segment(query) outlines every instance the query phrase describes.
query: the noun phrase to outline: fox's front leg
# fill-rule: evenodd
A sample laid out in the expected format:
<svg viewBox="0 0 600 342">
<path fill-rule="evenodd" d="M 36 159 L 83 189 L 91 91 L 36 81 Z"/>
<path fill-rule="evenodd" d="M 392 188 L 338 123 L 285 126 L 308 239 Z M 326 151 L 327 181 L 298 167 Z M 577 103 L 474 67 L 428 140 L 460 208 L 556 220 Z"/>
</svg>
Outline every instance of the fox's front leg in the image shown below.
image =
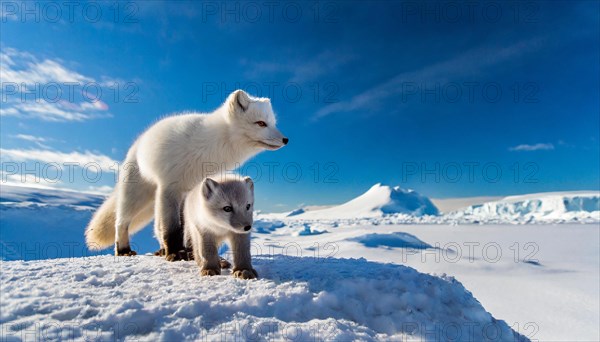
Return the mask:
<svg viewBox="0 0 600 342">
<path fill-rule="evenodd" d="M 155 232 L 159 232 L 160 236 L 156 236 L 162 240 L 162 246 L 164 249 L 164 254 L 167 261 L 173 261 L 187 259 L 183 242 L 184 236 L 181 224 L 180 212 L 181 196 L 180 192 L 173 189 L 162 189 L 158 188 L 156 196 L 155 219 Z"/>
<path fill-rule="evenodd" d="M 195 243 L 193 248 L 195 260 L 200 267 L 202 276 L 206 276 L 221 275 L 221 270 L 220 259 L 218 253 L 218 243 L 214 237 L 210 234 L 201 234 L 199 241 Z"/>
<path fill-rule="evenodd" d="M 234 265 L 232 272 L 234 277 L 244 279 L 253 279 L 258 278 L 257 272 L 252 268 L 250 248 L 250 234 L 242 234 L 232 233 L 230 238 L 233 255 Z"/>
</svg>

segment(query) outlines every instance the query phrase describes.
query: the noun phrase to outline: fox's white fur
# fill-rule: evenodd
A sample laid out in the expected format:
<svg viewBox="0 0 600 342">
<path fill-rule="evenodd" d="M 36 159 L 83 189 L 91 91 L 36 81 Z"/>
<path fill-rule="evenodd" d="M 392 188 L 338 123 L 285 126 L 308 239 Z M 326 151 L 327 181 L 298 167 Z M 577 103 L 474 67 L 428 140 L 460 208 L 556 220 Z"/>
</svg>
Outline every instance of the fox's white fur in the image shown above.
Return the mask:
<svg viewBox="0 0 600 342">
<path fill-rule="evenodd" d="M 209 114 L 194 113 L 171 116 L 157 122 L 144 132 L 132 145 L 121 168 L 115 190 L 96 212 L 86 230 L 86 242 L 91 249 L 103 249 L 115 243 L 115 254 L 120 255 L 132 255 L 136 253 L 130 249 L 129 235 L 141 229 L 155 217 L 155 234 L 168 260 L 176 259 L 179 250 L 183 248 L 183 231 L 180 220 L 180 205 L 186 193 L 208 176 L 234 169 L 264 149 L 275 150 L 285 145 L 288 141 L 276 127 L 276 119 L 269 99 L 251 97 L 242 90 L 232 92 L 221 107 Z"/>
<path fill-rule="evenodd" d="M 233 276 L 245 279 L 252 279 L 257 277 L 257 273 L 252 267 L 250 249 L 250 232 L 253 222 L 254 188 L 252 180 L 248 177 L 242 179 L 238 176 L 228 176 L 218 181 L 208 178 L 188 193 L 184 201 L 183 218 L 185 248 L 193 250 L 194 258 L 200 267 L 202 275 L 215 275 L 220 274 L 221 263 L 218 253 L 218 247 L 227 239 L 233 253 Z"/>
</svg>

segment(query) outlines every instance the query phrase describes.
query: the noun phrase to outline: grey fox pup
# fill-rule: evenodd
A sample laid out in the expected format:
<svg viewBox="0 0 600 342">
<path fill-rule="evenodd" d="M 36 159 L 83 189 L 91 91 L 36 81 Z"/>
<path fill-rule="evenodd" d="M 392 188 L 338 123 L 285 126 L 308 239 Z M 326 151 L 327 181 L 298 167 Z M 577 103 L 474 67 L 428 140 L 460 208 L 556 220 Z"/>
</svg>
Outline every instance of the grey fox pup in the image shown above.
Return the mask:
<svg viewBox="0 0 600 342">
<path fill-rule="evenodd" d="M 223 241 L 228 240 L 233 254 L 233 268 L 232 273 L 235 277 L 245 279 L 253 279 L 259 276 L 252 266 L 250 250 L 250 233 L 253 222 L 254 188 L 253 181 L 248 177 L 242 179 L 238 176 L 227 176 L 219 182 L 207 177 L 201 184 L 193 189 L 185 198 L 182 218 L 184 229 L 184 241 L 186 249 L 192 249 L 194 258 L 200 267 L 202 276 L 221 275 L 222 261 L 218 254 L 218 248 Z"/>
</svg>

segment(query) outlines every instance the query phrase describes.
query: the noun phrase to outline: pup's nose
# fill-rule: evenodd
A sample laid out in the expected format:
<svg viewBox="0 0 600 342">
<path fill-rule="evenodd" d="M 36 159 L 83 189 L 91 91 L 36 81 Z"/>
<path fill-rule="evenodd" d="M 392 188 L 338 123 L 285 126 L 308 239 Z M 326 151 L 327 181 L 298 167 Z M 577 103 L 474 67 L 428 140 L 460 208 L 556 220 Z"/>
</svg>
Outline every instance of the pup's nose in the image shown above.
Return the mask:
<svg viewBox="0 0 600 342">
<path fill-rule="evenodd" d="M 249 225 L 247 226 L 245 226 L 244 229 L 245 231 L 249 231 L 251 228 L 251 226 Z"/>
<path fill-rule="evenodd" d="M 288 138 L 284 138 L 282 139 L 283 143 L 287 145 L 287 144 L 289 140 Z"/>
</svg>

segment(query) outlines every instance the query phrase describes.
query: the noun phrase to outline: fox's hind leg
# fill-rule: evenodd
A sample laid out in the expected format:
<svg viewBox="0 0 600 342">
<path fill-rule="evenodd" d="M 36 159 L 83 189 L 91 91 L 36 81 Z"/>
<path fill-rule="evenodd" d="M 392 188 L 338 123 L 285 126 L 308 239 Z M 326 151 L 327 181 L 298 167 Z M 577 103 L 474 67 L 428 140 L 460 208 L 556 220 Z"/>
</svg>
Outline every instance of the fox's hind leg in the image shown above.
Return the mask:
<svg viewBox="0 0 600 342">
<path fill-rule="evenodd" d="M 131 229 L 135 231 L 144 227 L 134 227 L 131 225 L 142 225 L 151 218 L 153 212 L 147 207 L 151 206 L 154 198 L 155 186 L 141 178 L 135 167 L 131 166 L 123 169 L 125 175 L 118 184 L 118 195 L 116 209 L 115 251 L 115 255 L 134 255 L 137 253 L 131 249 L 129 237 Z M 142 216 L 148 216 L 150 217 L 139 218 Z"/>
<path fill-rule="evenodd" d="M 183 250 L 179 250 L 177 254 L 177 258 L 183 260 L 194 260 L 195 258 L 193 248 L 193 243 L 192 238 L 190 232 L 186 229 L 186 225 L 184 211 L 184 206 L 186 202 L 182 201 L 180 207 L 180 228 L 183 232 Z M 164 245 L 162 241 L 164 239 L 160 238 L 161 242 L 161 248 L 153 253 L 156 256 L 166 257 L 166 253 Z M 159 226 L 155 226 L 155 234 L 158 238 L 162 236 L 162 232 L 159 231 Z"/>
<path fill-rule="evenodd" d="M 166 187 L 159 187 L 156 192 L 155 211 L 155 232 L 160 240 L 167 261 L 185 260 L 187 254 L 184 247 L 184 233 L 181 224 L 180 212 L 182 200 L 182 193 L 179 189 Z"/>
</svg>

